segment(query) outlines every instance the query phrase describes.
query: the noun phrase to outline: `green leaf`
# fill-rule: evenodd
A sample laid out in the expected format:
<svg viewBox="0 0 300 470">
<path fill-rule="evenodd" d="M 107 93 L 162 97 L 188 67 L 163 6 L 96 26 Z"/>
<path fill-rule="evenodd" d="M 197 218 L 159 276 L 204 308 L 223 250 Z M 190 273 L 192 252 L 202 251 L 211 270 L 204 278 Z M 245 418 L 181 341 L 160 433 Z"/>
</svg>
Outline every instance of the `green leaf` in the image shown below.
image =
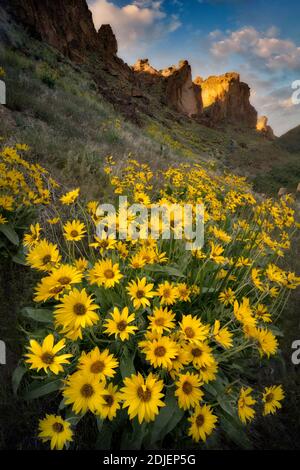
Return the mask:
<svg viewBox="0 0 300 470">
<path fill-rule="evenodd" d="M 81 420 L 84 415 L 81 415 L 75 414 L 71 408 L 70 408 L 66 411 L 65 418 L 72 426 L 76 426 L 80 420 Z"/>
<path fill-rule="evenodd" d="M 204 389 L 209 393 L 215 397 L 221 396 L 224 395 L 226 385 L 220 377 L 218 377 L 218 379 L 213 382 L 206 384 L 204 384 Z"/>
<path fill-rule="evenodd" d="M 226 412 L 231 416 L 235 417 L 236 415 L 236 409 L 233 405 L 229 400 L 229 396 L 223 395 L 217 397 L 218 402 L 222 409 Z"/>
<path fill-rule="evenodd" d="M 47 395 L 56 391 L 60 390 L 62 386 L 62 383 L 60 379 L 55 380 L 42 385 L 40 385 L 40 382 L 33 382 L 30 387 L 25 394 L 24 397 L 25 400 L 31 400 Z"/>
<path fill-rule="evenodd" d="M 245 429 L 238 420 L 238 418 L 235 419 L 224 411 L 219 414 L 221 414 L 221 426 L 229 438 L 236 444 L 241 448 L 246 449 L 251 449 L 252 445 L 246 434 L 246 430 Z"/>
<path fill-rule="evenodd" d="M 208 383 L 206 384 L 204 384 L 204 389 L 214 397 L 216 397 L 218 393 L 218 392 L 215 387 L 211 386 L 213 385 Z"/>
<path fill-rule="evenodd" d="M 201 292 L 202 294 L 207 293 L 215 293 L 216 291 L 216 289 L 214 288 L 203 287 L 205 286 L 201 287 Z"/>
<path fill-rule="evenodd" d="M 135 418 L 132 423 L 133 427 L 132 433 L 130 434 L 129 430 L 125 428 L 122 434 L 121 443 L 121 447 L 120 445 L 121 450 L 140 450 L 142 446 L 144 438 L 147 432 L 148 428 L 147 423 L 143 422 L 142 424 L 139 424 L 138 420 L 139 419 Z"/>
<path fill-rule="evenodd" d="M 268 329 L 276 336 L 280 337 L 284 337 L 284 333 L 277 327 L 274 325 L 268 325 Z"/>
<path fill-rule="evenodd" d="M 98 432 L 101 433 L 104 423 L 104 420 L 98 416 L 96 416 L 96 421 Z"/>
<path fill-rule="evenodd" d="M 167 393 L 165 401 L 166 407 L 162 408 L 152 427 L 149 439 L 150 439 L 149 445 L 153 445 L 158 441 L 162 441 L 166 435 L 172 431 L 177 425 L 180 421 L 184 415 L 184 411 L 179 408 L 175 397 L 173 392 L 169 390 Z"/>
<path fill-rule="evenodd" d="M 23 377 L 27 371 L 27 370 L 25 367 L 21 366 L 17 366 L 12 375 L 12 386 L 14 395 L 17 395 L 17 391 L 21 382 Z"/>
<path fill-rule="evenodd" d="M 22 266 L 27 266 L 26 260 L 24 255 L 23 253 L 19 253 L 15 255 L 12 258 L 13 262 L 17 264 L 24 265 Z"/>
<path fill-rule="evenodd" d="M 164 266 L 153 264 L 154 265 L 149 265 L 145 267 L 144 266 L 144 270 L 152 272 L 156 272 L 171 275 L 169 276 L 181 277 L 185 277 L 185 275 L 179 269 L 179 268 L 171 266 Z"/>
<path fill-rule="evenodd" d="M 11 225 L 9 224 L 1 224 L 0 227 L 0 232 L 2 232 L 9 241 L 16 246 L 20 245 L 19 244 L 19 239 L 18 235 Z"/>
<path fill-rule="evenodd" d="M 63 398 L 60 403 L 58 408 L 59 410 L 60 411 L 64 409 L 68 406 L 65 402 L 65 398 Z"/>
<path fill-rule="evenodd" d="M 135 373 L 134 361 L 135 353 L 132 353 L 126 348 L 125 347 L 122 355 L 120 359 L 120 369 L 123 380 L 126 377 L 130 376 Z"/>
<path fill-rule="evenodd" d="M 38 309 L 27 307 L 26 307 L 21 310 L 22 315 L 27 318 L 29 318 L 37 322 L 46 323 L 52 323 L 53 321 L 53 313 L 51 310 L 45 309 Z"/>
<path fill-rule="evenodd" d="M 96 443 L 96 446 L 95 446 L 97 450 L 107 450 L 111 449 L 111 443 L 114 429 L 113 428 L 111 424 L 111 423 L 102 421 L 102 424 L 101 429 L 99 429 L 100 425 L 99 418 L 97 418 L 98 435 Z"/>
</svg>

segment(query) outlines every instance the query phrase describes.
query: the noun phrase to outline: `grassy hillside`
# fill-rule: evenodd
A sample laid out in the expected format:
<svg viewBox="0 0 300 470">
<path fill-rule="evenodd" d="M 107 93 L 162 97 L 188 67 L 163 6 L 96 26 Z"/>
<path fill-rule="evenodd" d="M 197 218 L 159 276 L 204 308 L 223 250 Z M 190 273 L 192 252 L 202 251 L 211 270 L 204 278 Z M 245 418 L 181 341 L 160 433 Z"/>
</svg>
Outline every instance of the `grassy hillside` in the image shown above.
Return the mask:
<svg viewBox="0 0 300 470">
<path fill-rule="evenodd" d="M 127 120 L 99 94 L 97 85 L 85 67 L 76 66 L 51 48 L 28 37 L 23 30 L 8 21 L 3 14 L 0 25 L 8 46 L 0 49 L 0 64 L 6 72 L 5 80 L 7 87 L 7 108 L 1 108 L 2 117 L 0 131 L 2 136 L 25 142 L 33 148 L 41 163 L 45 163 L 61 183 L 68 185 L 75 180 L 80 180 L 89 197 L 102 197 L 105 184 L 105 177 L 100 169 L 106 155 L 112 155 L 118 160 L 132 154 L 140 160 L 162 167 L 171 161 L 197 160 L 219 168 L 229 167 L 253 180 L 255 189 L 276 194 L 280 186 L 287 186 L 292 192 L 300 180 L 300 165 L 298 155 L 291 155 L 283 146 L 281 138 L 275 143 L 269 142 L 256 132 L 232 127 L 211 129 L 167 109 L 152 108 L 152 117 L 140 114 L 141 129 Z M 115 79 L 107 74 L 103 79 L 108 82 Z"/>
<path fill-rule="evenodd" d="M 300 154 L 300 125 L 295 128 L 289 131 L 285 134 L 280 137 L 277 142 L 279 146 L 288 151 L 293 153 L 297 153 Z"/>
</svg>

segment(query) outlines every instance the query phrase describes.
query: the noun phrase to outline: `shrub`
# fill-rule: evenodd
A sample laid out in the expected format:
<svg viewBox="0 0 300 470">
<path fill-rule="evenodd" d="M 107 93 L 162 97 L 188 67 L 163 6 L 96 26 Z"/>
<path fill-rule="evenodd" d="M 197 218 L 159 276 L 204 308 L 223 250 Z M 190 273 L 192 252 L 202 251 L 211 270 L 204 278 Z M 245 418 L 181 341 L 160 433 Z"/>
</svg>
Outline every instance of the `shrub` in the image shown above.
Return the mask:
<svg viewBox="0 0 300 470">
<path fill-rule="evenodd" d="M 56 87 L 55 86 L 59 76 L 57 71 L 51 67 L 46 63 L 42 63 L 37 66 L 37 74 L 43 83 L 47 85 L 47 86 L 52 89 Z"/>
</svg>

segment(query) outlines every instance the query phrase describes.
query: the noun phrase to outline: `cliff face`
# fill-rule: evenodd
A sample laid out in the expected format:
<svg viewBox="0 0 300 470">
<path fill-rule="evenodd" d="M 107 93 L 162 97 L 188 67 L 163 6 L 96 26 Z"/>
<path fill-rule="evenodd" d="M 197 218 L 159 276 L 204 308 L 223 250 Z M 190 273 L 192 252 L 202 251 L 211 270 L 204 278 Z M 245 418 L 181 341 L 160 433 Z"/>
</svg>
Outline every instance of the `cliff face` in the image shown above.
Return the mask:
<svg viewBox="0 0 300 470">
<path fill-rule="evenodd" d="M 34 36 L 47 43 L 75 62 L 85 62 L 89 67 L 99 87 L 99 91 L 105 95 L 107 99 L 118 105 L 124 110 L 128 110 L 130 106 L 139 107 L 142 112 L 149 112 L 149 99 L 161 106 L 166 106 L 184 115 L 191 117 L 201 117 L 204 123 L 211 126 L 221 123 L 231 123 L 243 127 L 254 128 L 263 126 L 260 130 L 269 136 L 271 132 L 267 123 L 257 123 L 257 112 L 250 103 L 250 89 L 246 83 L 241 82 L 238 73 L 229 73 L 219 76 L 212 76 L 205 80 L 198 78 L 193 82 L 191 68 L 187 61 L 181 61 L 178 66 L 174 66 L 159 71 L 152 67 L 147 59 L 140 60 L 131 68 L 117 56 L 118 44 L 110 25 L 102 25 L 98 32 L 95 29 L 91 13 L 85 0 L 2 0 L 19 23 L 20 21 Z M 103 72 L 107 73 L 114 79 L 106 81 L 103 77 Z M 130 115 L 135 114 L 130 110 Z"/>
<path fill-rule="evenodd" d="M 85 0 L 10 0 L 8 3 L 14 16 L 24 24 L 34 36 L 44 41 L 75 61 L 83 62 L 86 54 L 98 50 L 99 44 L 99 39 L 93 23 L 92 15 Z"/>
<path fill-rule="evenodd" d="M 191 67 L 187 61 L 180 62 L 178 67 L 172 67 L 162 71 L 162 76 L 167 79 L 167 84 L 166 93 L 168 105 L 189 116 L 199 116 L 202 112 L 202 100 L 201 95 L 197 94 L 192 79 Z"/>
<path fill-rule="evenodd" d="M 202 96 L 204 113 L 214 123 L 226 122 L 240 125 L 255 129 L 257 122 L 257 113 L 255 109 L 250 103 L 250 89 L 248 85 L 240 81 L 240 77 L 238 73 L 233 72 L 218 76 L 212 76 L 205 80 L 197 79 L 195 84 L 200 87 Z"/>
<path fill-rule="evenodd" d="M 177 67 L 173 66 L 163 70 L 158 71 L 150 65 L 148 59 L 144 59 L 138 61 L 133 67 L 133 71 L 139 79 L 141 88 L 146 85 L 152 92 L 158 96 L 161 102 L 181 113 L 191 117 L 201 115 L 202 111 L 202 104 L 201 95 L 197 91 L 192 80 L 191 67 L 187 61 L 181 61 Z"/>
<path fill-rule="evenodd" d="M 136 113 L 132 112 L 130 100 L 131 91 L 134 86 L 134 77 L 131 68 L 117 56 L 118 44 L 110 25 L 102 25 L 97 33 L 94 25 L 92 15 L 85 0 L 1 0 L 5 2 L 5 7 L 16 20 L 24 25 L 27 30 L 35 37 L 56 49 L 73 61 L 79 63 L 86 63 L 92 73 L 101 93 L 105 94 L 106 98 L 113 103 L 120 103 L 121 110 L 124 114 L 132 116 Z M 103 71 L 114 77 L 116 83 L 110 89 L 103 75 Z"/>
</svg>

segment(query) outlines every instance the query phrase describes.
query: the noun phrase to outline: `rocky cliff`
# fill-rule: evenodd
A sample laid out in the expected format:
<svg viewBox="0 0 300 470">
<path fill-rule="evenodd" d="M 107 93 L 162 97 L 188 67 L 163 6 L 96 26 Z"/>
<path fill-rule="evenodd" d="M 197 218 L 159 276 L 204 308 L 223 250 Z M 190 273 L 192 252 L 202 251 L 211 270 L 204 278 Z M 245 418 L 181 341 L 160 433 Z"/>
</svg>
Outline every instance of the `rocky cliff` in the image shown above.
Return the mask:
<svg viewBox="0 0 300 470">
<path fill-rule="evenodd" d="M 151 113 L 149 103 L 153 102 L 154 116 L 158 107 L 165 106 L 183 115 L 200 118 L 202 122 L 210 126 L 229 123 L 242 127 L 253 128 L 263 126 L 262 122 L 257 123 L 257 112 L 250 102 L 250 87 L 241 81 L 238 73 L 229 73 L 219 76 L 212 76 L 204 80 L 199 77 L 193 82 L 191 68 L 187 61 L 181 61 L 178 66 L 173 66 L 159 71 L 152 67 L 147 59 L 140 60 L 131 68 L 117 56 L 118 44 L 110 25 L 102 25 L 98 32 L 95 28 L 91 13 L 85 0 L 2 0 L 18 22 L 22 22 L 34 36 L 55 48 L 73 61 L 87 64 L 104 96 L 118 106 L 122 111 L 130 109 L 130 116 L 135 115 L 134 107 L 142 112 Z M 269 136 L 271 131 L 267 126 L 262 132 Z M 106 74 L 114 78 L 107 80 Z"/>
<path fill-rule="evenodd" d="M 99 39 L 93 23 L 92 15 L 85 0 L 7 0 L 6 2 L 14 16 L 23 23 L 32 34 L 57 49 L 65 55 L 76 61 L 84 61 L 87 54 L 98 50 L 99 46 Z"/>
<path fill-rule="evenodd" d="M 233 72 L 218 76 L 212 76 L 203 81 L 199 76 L 194 83 L 200 88 L 202 97 L 204 114 L 214 123 L 226 122 L 256 129 L 257 119 L 257 113 L 255 109 L 250 103 L 250 89 L 248 85 L 240 81 L 240 77 L 238 73 Z"/>
<path fill-rule="evenodd" d="M 147 86 L 152 92 L 158 96 L 161 102 L 181 113 L 191 117 L 201 115 L 202 111 L 202 102 L 201 97 L 193 83 L 192 78 L 191 67 L 187 61 L 181 61 L 178 66 L 174 66 L 158 71 L 150 65 L 148 59 L 141 59 L 133 66 L 133 70 L 139 80 L 141 88 Z"/>
</svg>

